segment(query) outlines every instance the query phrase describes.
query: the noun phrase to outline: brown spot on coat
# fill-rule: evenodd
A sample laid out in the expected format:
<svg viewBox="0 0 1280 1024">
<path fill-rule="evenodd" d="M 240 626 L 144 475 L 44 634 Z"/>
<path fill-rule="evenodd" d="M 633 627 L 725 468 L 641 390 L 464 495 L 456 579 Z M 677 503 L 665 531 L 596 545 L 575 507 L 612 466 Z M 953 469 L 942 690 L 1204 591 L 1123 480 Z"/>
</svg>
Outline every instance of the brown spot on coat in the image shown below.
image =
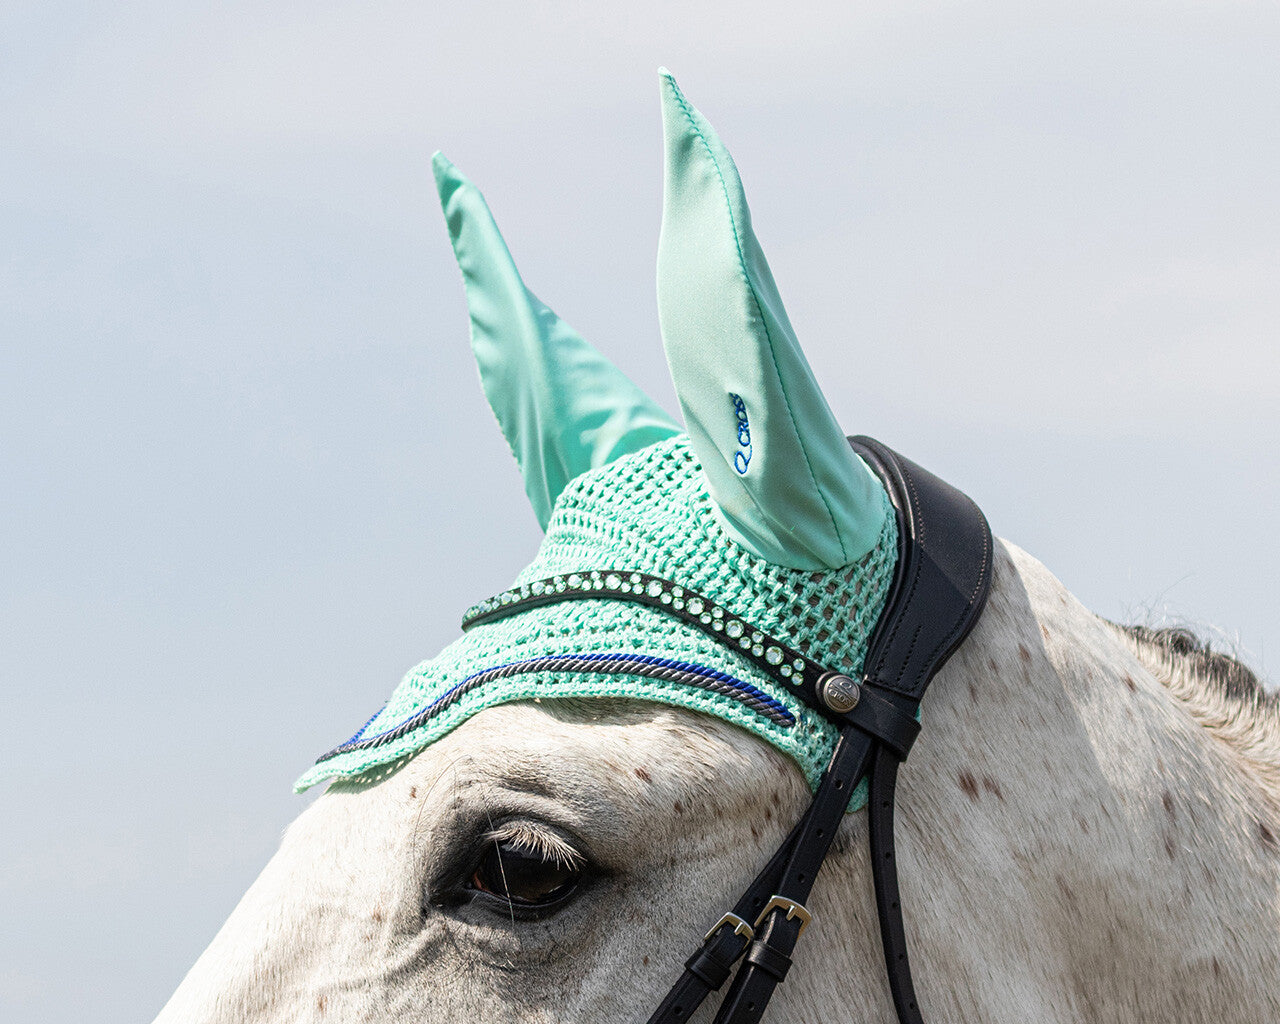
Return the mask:
<svg viewBox="0 0 1280 1024">
<path fill-rule="evenodd" d="M 1219 978 L 1221 975 L 1221 965 L 1217 958 L 1213 957 L 1211 961 L 1212 968 L 1215 978 Z"/>
<path fill-rule="evenodd" d="M 1171 792 L 1167 789 L 1162 792 L 1162 804 L 1166 813 L 1172 821 L 1177 819 L 1176 810 L 1173 798 Z"/>
<path fill-rule="evenodd" d="M 1176 845 L 1172 836 L 1166 836 L 1164 840 L 1164 848 L 1170 860 L 1175 859 Z"/>
<path fill-rule="evenodd" d="M 327 1005 L 327 996 L 322 994 L 317 998 L 317 1011 L 322 1014 L 325 1012 Z"/>
<path fill-rule="evenodd" d="M 683 804 L 680 800 L 675 801 L 673 806 L 674 812 L 678 815 L 683 814 L 684 810 Z"/>
<path fill-rule="evenodd" d="M 1265 822 L 1258 821 L 1258 833 L 1260 841 L 1265 847 L 1271 850 L 1276 850 L 1280 845 L 1274 832 L 1268 826 Z"/>
<path fill-rule="evenodd" d="M 411 799 L 416 799 L 417 793 L 416 786 L 412 786 L 409 794 Z"/>
<path fill-rule="evenodd" d="M 652 781 L 650 773 L 643 767 L 638 767 L 634 769 L 634 775 L 642 781 L 647 783 Z"/>
<path fill-rule="evenodd" d="M 983 790 L 995 796 L 1003 803 L 1004 799 L 1000 785 L 992 777 L 984 775 L 981 781 Z"/>
<path fill-rule="evenodd" d="M 1061 875 L 1055 875 L 1055 881 L 1065 901 L 1074 904 L 1076 900 L 1074 893 L 1071 887 Z"/>
<path fill-rule="evenodd" d="M 1025 644 L 1019 643 L 1019 655 L 1024 663 L 1029 664 L 1032 662 L 1032 656 L 1030 651 Z"/>
<path fill-rule="evenodd" d="M 970 799 L 975 802 L 979 799 L 979 789 L 977 781 L 969 772 L 965 771 L 959 774 L 958 781 L 961 788 Z"/>
<path fill-rule="evenodd" d="M 1123 682 L 1131 692 L 1137 692 L 1137 684 L 1127 672 L 1123 677 Z"/>
<path fill-rule="evenodd" d="M 373 911 L 371 916 L 373 921 L 381 923 L 384 919 L 384 914 L 381 908 L 378 908 Z"/>
</svg>

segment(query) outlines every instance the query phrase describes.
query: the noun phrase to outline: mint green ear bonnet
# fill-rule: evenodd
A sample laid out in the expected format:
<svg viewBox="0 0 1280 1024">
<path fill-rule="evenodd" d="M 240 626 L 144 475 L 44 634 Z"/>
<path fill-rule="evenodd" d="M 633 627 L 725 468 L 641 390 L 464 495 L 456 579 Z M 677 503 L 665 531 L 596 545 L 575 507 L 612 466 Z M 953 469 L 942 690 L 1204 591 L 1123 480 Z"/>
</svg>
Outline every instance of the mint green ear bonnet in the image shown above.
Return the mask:
<svg viewBox="0 0 1280 1024">
<path fill-rule="evenodd" d="M 525 287 L 480 193 L 439 154 L 434 167 L 444 213 L 466 287 L 472 339 L 485 392 L 517 460 L 545 536 L 536 557 L 504 596 L 476 595 L 461 637 L 436 657 L 411 669 L 379 712 L 297 781 L 299 791 L 331 778 L 375 782 L 486 707 L 527 699 L 618 697 L 660 702 L 717 716 L 749 731 L 790 756 L 815 786 L 837 741 L 837 729 L 802 701 L 789 682 L 795 655 L 856 678 L 891 583 L 897 555 L 897 526 L 887 494 L 848 446 L 799 348 L 754 234 L 736 167 L 712 129 L 662 72 L 666 172 L 662 236 L 659 249 L 659 304 L 663 338 L 687 433 Z"/>
</svg>

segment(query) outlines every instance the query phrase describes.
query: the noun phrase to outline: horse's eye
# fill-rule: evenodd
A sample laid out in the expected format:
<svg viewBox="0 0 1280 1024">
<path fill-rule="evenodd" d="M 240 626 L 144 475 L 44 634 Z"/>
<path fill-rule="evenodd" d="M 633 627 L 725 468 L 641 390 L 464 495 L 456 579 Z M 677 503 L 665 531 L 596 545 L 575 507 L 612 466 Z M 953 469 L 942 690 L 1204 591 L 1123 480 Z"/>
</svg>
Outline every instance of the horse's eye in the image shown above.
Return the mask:
<svg viewBox="0 0 1280 1024">
<path fill-rule="evenodd" d="M 505 839 L 491 842 L 469 882 L 470 889 L 497 897 L 513 907 L 534 910 L 546 910 L 558 904 L 573 892 L 581 878 L 581 870 L 572 863 L 547 857 L 513 840 Z"/>
</svg>

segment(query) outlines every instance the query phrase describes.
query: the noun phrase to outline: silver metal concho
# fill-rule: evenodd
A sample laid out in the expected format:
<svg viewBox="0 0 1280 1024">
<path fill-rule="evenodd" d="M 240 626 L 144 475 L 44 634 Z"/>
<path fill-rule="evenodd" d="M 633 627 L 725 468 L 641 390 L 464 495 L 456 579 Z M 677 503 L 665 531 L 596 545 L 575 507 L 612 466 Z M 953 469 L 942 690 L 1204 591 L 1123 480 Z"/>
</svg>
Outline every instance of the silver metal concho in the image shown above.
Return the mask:
<svg viewBox="0 0 1280 1024">
<path fill-rule="evenodd" d="M 818 693 L 826 706 L 833 711 L 842 714 L 851 710 L 858 704 L 861 694 L 859 685 L 851 677 L 838 673 L 829 673 L 820 679 L 817 687 Z"/>
</svg>

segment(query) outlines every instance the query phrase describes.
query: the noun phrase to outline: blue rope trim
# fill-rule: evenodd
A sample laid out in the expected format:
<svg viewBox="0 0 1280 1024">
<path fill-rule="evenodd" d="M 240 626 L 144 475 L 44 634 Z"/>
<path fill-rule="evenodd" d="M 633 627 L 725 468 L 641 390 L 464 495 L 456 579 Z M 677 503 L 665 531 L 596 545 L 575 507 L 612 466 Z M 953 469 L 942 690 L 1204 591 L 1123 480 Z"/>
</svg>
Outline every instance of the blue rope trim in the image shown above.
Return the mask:
<svg viewBox="0 0 1280 1024">
<path fill-rule="evenodd" d="M 348 743 L 354 742 L 360 739 L 366 731 L 386 708 L 387 704 L 385 701 L 383 706 L 371 716 L 347 742 Z"/>
<path fill-rule="evenodd" d="M 695 663 L 634 653 L 595 653 L 535 657 L 498 665 L 474 673 L 452 687 L 426 707 L 414 713 L 394 727 L 370 737 L 362 737 L 377 715 L 348 740 L 317 759 L 318 764 L 344 753 L 376 747 L 396 740 L 424 724 L 480 685 L 500 679 L 537 672 L 622 674 L 673 682 L 706 690 L 734 699 L 775 724 L 788 728 L 793 727 L 797 719 L 785 705 L 751 684 L 723 672 Z"/>
</svg>

